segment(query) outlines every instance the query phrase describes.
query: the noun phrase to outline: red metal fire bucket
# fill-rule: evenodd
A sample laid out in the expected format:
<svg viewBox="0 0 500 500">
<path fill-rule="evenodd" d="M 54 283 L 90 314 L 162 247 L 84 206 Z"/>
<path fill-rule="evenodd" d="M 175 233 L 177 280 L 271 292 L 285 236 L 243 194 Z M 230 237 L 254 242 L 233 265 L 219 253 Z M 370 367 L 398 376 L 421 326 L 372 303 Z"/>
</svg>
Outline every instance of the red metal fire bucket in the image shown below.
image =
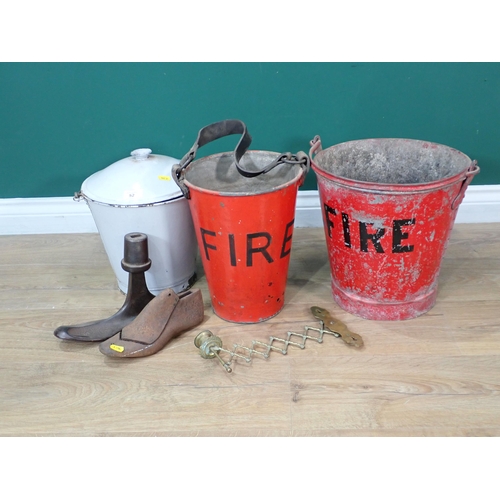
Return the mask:
<svg viewBox="0 0 500 500">
<path fill-rule="evenodd" d="M 214 312 L 223 319 L 238 323 L 257 323 L 275 316 L 283 308 L 293 231 L 297 190 L 303 182 L 309 168 L 309 159 L 304 152 L 293 155 L 262 151 L 247 151 L 251 138 L 243 122 L 236 120 L 227 120 L 212 124 L 202 129 L 194 145 L 175 169 L 176 181 L 189 202 L 204 270 Z M 197 149 L 211 141 L 232 134 L 243 134 L 234 152 L 217 154 L 194 161 Z"/>
<path fill-rule="evenodd" d="M 311 143 L 311 165 L 317 177 L 332 279 L 332 290 L 335 301 L 344 309 L 363 318 L 378 320 L 401 320 L 415 317 L 426 312 L 434 306 L 437 293 L 437 281 L 442 259 L 459 206 L 472 179 L 479 171 L 476 163 L 463 153 L 443 145 L 410 139 L 370 139 L 347 142 L 322 150 L 320 137 L 316 136 Z"/>
</svg>

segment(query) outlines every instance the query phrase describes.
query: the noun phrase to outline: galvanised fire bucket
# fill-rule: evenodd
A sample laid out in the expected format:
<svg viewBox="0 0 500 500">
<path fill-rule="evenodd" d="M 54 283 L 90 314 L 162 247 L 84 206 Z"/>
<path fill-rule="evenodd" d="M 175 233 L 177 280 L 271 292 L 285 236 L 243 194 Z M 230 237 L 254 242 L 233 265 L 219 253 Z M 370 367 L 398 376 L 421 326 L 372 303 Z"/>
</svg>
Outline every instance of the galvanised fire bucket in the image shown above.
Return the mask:
<svg viewBox="0 0 500 500">
<path fill-rule="evenodd" d="M 297 189 L 303 182 L 309 168 L 309 159 L 303 151 L 296 155 L 275 153 L 266 151 L 247 151 L 251 138 L 244 123 L 238 120 L 226 120 L 209 125 L 201 130 L 196 141 L 191 149 L 174 169 L 176 181 L 188 200 L 214 312 L 223 319 L 238 323 L 255 323 L 264 321 L 278 314 L 283 307 L 293 232 Z M 220 153 L 193 161 L 198 148 L 212 141 L 233 134 L 242 134 L 234 152 Z"/>
<path fill-rule="evenodd" d="M 320 137 L 316 136 L 311 143 L 311 165 L 317 176 L 326 240 L 328 249 L 334 299 L 344 309 L 363 318 L 378 320 L 400 320 L 413 318 L 426 312 L 435 304 L 439 271 L 442 259 L 459 206 L 472 179 L 480 171 L 475 162 L 459 151 L 443 145 L 411 139 L 370 139 L 347 142 L 322 150 Z"/>
</svg>

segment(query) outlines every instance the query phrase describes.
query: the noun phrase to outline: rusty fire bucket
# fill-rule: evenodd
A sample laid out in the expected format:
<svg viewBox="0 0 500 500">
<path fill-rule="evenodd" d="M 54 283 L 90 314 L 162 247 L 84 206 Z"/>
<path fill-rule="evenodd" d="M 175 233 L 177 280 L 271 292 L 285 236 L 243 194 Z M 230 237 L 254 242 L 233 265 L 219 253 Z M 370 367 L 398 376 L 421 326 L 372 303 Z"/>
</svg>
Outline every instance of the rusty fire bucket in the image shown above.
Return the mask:
<svg viewBox="0 0 500 500">
<path fill-rule="evenodd" d="M 316 136 L 311 143 L 311 166 L 317 175 L 319 191 L 330 264 L 334 300 L 344 309 L 363 318 L 379 320 L 400 320 L 413 318 L 428 311 L 435 303 L 437 292 L 437 280 L 442 259 L 459 206 L 472 179 L 480 171 L 475 162 L 458 150 L 439 144 L 411 139 L 369 139 L 346 142 L 322 150 L 320 138 Z"/>
</svg>

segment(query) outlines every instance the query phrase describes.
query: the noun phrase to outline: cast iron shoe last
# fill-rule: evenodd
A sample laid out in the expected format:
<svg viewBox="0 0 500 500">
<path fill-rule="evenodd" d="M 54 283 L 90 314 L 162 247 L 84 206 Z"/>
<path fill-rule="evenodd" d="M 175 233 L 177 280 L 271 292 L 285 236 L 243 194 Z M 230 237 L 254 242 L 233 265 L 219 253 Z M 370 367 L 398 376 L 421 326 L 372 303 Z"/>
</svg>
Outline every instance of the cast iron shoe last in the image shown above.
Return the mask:
<svg viewBox="0 0 500 500">
<path fill-rule="evenodd" d="M 116 334 L 133 321 L 150 301 L 155 297 L 149 290 L 146 283 L 145 273 L 151 266 L 151 261 L 148 256 L 148 239 L 145 233 L 128 233 L 124 238 L 124 257 L 121 263 L 122 268 L 129 273 L 128 289 L 124 304 L 119 311 L 109 318 L 70 326 L 65 325 L 58 327 L 53 334 L 60 339 L 85 342 L 101 342 Z"/>
<path fill-rule="evenodd" d="M 132 323 L 124 327 L 122 331 L 100 344 L 99 348 L 102 353 L 110 357 L 125 358 L 133 358 L 149 356 L 158 352 L 172 339 L 178 336 L 183 332 L 193 328 L 201 323 L 204 317 L 204 306 L 201 291 L 197 289 L 193 289 L 176 294 L 172 289 L 166 289 L 152 300 L 147 305 Z"/>
</svg>

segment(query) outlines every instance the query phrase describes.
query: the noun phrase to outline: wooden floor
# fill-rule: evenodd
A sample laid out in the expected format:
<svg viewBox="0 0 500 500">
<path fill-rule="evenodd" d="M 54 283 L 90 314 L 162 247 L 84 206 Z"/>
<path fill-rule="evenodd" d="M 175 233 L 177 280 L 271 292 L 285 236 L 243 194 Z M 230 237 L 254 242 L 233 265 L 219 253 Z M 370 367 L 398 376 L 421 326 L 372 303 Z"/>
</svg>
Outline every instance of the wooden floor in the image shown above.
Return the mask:
<svg viewBox="0 0 500 500">
<path fill-rule="evenodd" d="M 328 262 L 322 229 L 295 229 L 285 307 L 277 317 L 257 325 L 233 325 L 216 317 L 210 307 L 205 278 L 200 267 L 198 286 L 205 297 L 205 323 L 175 340 L 154 356 L 132 360 L 115 360 L 102 355 L 95 344 L 62 341 L 53 336 L 55 327 L 109 317 L 120 308 L 125 297 L 120 293 L 98 234 L 15 236 L 0 236 L 0 436 L 500 436 L 500 224 L 456 224 L 441 270 L 438 300 L 434 309 L 417 319 L 401 322 L 367 321 L 346 313 L 334 304 L 331 294 Z M 215 360 L 204 360 L 192 342 L 196 334 L 206 328 L 219 335 L 227 346 L 285 334 L 287 330 L 301 331 L 305 325 L 316 325 L 308 310 L 313 304 L 326 308 L 364 338 L 365 348 L 356 351 L 329 335 L 322 344 L 308 341 L 306 349 L 290 348 L 286 356 L 273 352 L 268 360 L 256 359 L 235 364 L 233 373 L 227 374 Z"/>
</svg>

